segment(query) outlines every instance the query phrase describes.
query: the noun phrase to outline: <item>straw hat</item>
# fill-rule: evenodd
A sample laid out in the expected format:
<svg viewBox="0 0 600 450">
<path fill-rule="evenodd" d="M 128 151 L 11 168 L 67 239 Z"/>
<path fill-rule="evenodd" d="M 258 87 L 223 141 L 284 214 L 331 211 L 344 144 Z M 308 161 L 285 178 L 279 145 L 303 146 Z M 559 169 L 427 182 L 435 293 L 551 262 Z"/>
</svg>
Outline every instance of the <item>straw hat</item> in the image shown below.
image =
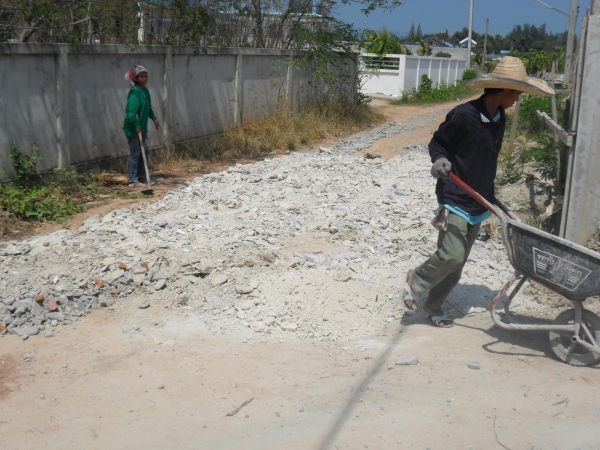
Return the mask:
<svg viewBox="0 0 600 450">
<path fill-rule="evenodd" d="M 520 58 L 505 56 L 497 65 L 491 74 L 481 76 L 483 77 L 470 80 L 465 83 L 467 86 L 477 88 L 490 88 L 511 89 L 525 92 L 525 93 L 541 95 L 551 95 L 555 94 L 554 89 L 545 81 L 539 78 L 528 76 L 524 65 Z"/>
</svg>

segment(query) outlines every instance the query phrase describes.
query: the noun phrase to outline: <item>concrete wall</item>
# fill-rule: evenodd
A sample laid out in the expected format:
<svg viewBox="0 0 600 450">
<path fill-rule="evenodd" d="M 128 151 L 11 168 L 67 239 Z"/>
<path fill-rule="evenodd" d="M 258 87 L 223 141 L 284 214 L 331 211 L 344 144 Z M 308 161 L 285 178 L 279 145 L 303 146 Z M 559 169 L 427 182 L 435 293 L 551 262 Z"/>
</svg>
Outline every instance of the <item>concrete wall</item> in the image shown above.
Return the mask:
<svg viewBox="0 0 600 450">
<path fill-rule="evenodd" d="M 4 44 L 0 49 L 0 180 L 14 176 L 10 155 L 10 146 L 13 141 L 25 152 L 30 151 L 32 142 L 37 142 L 43 158 L 39 165 L 40 170 L 69 167 L 81 163 L 128 154 L 127 143 L 122 128 L 129 85 L 124 79 L 124 74 L 134 64 L 144 65 L 149 71 L 149 87 L 153 109 L 163 129 L 157 132 L 149 123 L 149 140 L 152 147 L 169 146 L 173 143 L 215 134 L 254 115 L 266 114 L 288 99 L 291 107 L 296 108 L 308 98 L 315 84 L 310 70 L 289 65 L 290 58 L 302 58 L 304 53 L 284 50 L 215 48 L 195 49 L 165 46 L 148 46 L 136 48 L 116 45 L 96 45 L 84 46 L 29 44 Z"/>
<path fill-rule="evenodd" d="M 576 90 L 579 102 L 578 120 L 574 147 L 572 147 L 569 164 L 563 216 L 564 239 L 584 245 L 600 226 L 600 128 L 597 121 L 600 116 L 600 57 L 600 2 L 595 0 L 593 14 L 587 17 L 587 37 L 581 64 L 582 70 L 578 67 Z"/>
<path fill-rule="evenodd" d="M 376 71 L 365 69 L 361 70 L 364 78 L 362 90 L 367 94 L 379 94 L 396 97 L 400 97 L 404 91 L 408 91 L 420 85 L 422 75 L 427 74 L 431 79 L 435 88 L 441 83 L 453 84 L 462 79 L 463 74 L 467 64 L 466 60 L 432 57 L 425 57 L 402 55 L 387 55 L 387 59 L 398 58 L 398 70 L 383 69 Z"/>
</svg>

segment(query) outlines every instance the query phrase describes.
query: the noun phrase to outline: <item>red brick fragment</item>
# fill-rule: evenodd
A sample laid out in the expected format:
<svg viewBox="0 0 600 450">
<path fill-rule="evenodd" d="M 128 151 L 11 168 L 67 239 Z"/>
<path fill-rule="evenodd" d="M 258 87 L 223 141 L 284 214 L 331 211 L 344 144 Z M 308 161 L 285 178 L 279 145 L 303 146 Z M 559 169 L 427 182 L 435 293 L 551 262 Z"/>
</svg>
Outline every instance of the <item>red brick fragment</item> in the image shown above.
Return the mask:
<svg viewBox="0 0 600 450">
<path fill-rule="evenodd" d="M 114 289 L 113 291 L 112 289 L 112 294 L 114 295 L 118 295 L 122 292 L 118 289 Z"/>
<path fill-rule="evenodd" d="M 121 262 L 118 267 L 119 267 L 119 269 L 125 270 L 127 269 L 127 265 L 125 263 Z"/>
<path fill-rule="evenodd" d="M 6 329 L 6 325 L 5 325 L 1 323 L 0 324 L 0 332 L 2 332 Z"/>
<path fill-rule="evenodd" d="M 143 262 L 139 265 L 144 268 L 148 268 L 148 264 L 147 262 Z"/>
<path fill-rule="evenodd" d="M 54 300 L 48 300 L 46 304 L 46 308 L 47 308 L 49 312 L 53 312 L 58 311 L 58 305 L 56 301 Z"/>
<path fill-rule="evenodd" d="M 41 303 L 45 300 L 45 296 L 43 295 L 37 295 L 35 298 L 36 302 Z"/>
<path fill-rule="evenodd" d="M 104 281 L 100 278 L 96 278 L 95 281 L 95 285 L 96 283 L 97 287 L 102 288 L 104 285 Z"/>
</svg>

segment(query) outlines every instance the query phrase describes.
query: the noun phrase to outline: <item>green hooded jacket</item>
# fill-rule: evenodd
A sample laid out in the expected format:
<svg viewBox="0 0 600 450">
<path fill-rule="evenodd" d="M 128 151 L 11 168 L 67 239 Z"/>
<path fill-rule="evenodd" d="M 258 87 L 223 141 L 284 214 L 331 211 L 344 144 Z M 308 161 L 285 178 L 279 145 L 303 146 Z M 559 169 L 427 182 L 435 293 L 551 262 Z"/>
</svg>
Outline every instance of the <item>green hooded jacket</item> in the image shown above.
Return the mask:
<svg viewBox="0 0 600 450">
<path fill-rule="evenodd" d="M 154 121 L 157 119 L 153 112 L 151 104 L 151 100 L 149 92 L 146 88 L 142 88 L 135 84 L 130 90 L 127 98 L 126 113 L 124 121 L 123 129 L 127 137 L 132 137 L 137 136 L 136 129 L 141 128 L 143 136 L 148 133 L 147 123 L 149 118 Z"/>
</svg>

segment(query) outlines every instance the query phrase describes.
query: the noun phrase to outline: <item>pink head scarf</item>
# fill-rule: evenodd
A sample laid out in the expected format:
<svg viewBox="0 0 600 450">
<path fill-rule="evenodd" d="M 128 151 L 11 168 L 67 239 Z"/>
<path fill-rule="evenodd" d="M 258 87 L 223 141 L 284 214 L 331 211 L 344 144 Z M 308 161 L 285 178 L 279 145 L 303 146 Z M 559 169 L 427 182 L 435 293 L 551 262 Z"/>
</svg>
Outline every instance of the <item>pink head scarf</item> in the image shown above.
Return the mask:
<svg viewBox="0 0 600 450">
<path fill-rule="evenodd" d="M 130 81 L 132 87 L 133 86 L 135 85 L 135 80 L 134 82 L 135 77 L 144 72 L 148 73 L 148 72 L 143 66 L 139 65 L 134 65 L 125 75 L 125 80 Z"/>
</svg>

